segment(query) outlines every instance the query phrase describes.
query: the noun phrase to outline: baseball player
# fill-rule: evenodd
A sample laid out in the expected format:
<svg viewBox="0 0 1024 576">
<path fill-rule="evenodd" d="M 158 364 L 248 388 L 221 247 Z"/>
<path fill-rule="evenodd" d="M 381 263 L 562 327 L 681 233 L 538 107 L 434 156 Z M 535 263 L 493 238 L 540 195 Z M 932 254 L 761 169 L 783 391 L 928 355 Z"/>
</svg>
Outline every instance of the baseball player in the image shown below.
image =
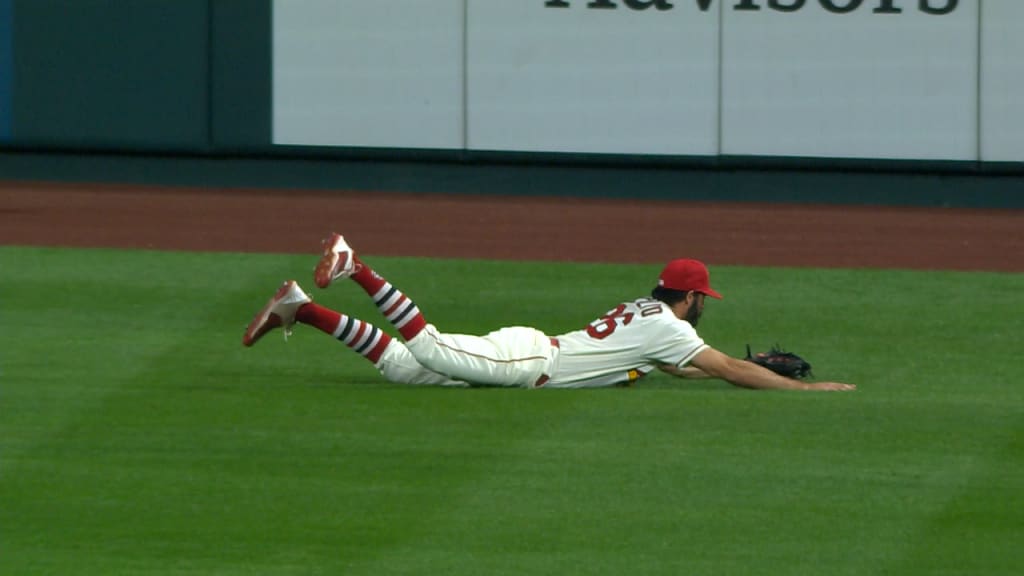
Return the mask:
<svg viewBox="0 0 1024 576">
<path fill-rule="evenodd" d="M 532 327 L 507 327 L 483 336 L 444 333 L 428 322 L 415 303 L 361 260 L 340 234 L 333 234 L 323 241 L 323 252 L 313 274 L 317 287 L 326 288 L 339 279 L 350 278 L 370 296 L 380 311 L 401 336 L 404 343 L 367 322 L 318 305 L 293 280 L 285 282 L 246 328 L 242 345 L 251 346 L 274 328 L 283 328 L 286 338 L 296 323 L 309 325 L 333 336 L 374 364 L 388 381 L 406 384 L 454 386 L 501 386 L 535 388 L 579 388 L 630 385 L 656 368 L 679 377 L 716 377 L 745 388 L 847 391 L 855 389 L 854 385 L 832 382 L 811 383 L 787 378 L 752 363 L 723 354 L 705 343 L 695 331 L 707 296 L 721 299 L 721 295 L 710 287 L 708 270 L 699 260 L 675 259 L 664 267 L 650 296 L 622 303 L 581 329 L 551 337 Z"/>
</svg>

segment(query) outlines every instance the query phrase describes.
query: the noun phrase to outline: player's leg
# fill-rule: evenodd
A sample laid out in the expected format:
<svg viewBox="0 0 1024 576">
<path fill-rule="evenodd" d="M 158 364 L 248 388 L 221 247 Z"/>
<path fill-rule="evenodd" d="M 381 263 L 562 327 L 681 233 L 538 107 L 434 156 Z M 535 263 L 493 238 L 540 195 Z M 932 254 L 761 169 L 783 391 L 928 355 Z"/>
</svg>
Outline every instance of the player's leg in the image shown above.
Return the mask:
<svg viewBox="0 0 1024 576">
<path fill-rule="evenodd" d="M 417 337 L 407 342 L 406 346 L 418 362 L 429 369 L 449 376 L 454 379 L 480 385 L 499 386 L 524 386 L 529 387 L 541 385 L 547 380 L 542 376 L 550 369 L 554 356 L 552 340 L 536 329 L 523 327 L 504 328 L 483 336 L 441 333 L 432 325 L 427 325 Z"/>
<path fill-rule="evenodd" d="M 341 235 L 335 233 L 323 241 L 323 253 L 314 271 L 314 278 L 318 287 L 325 288 L 336 280 L 343 278 L 351 278 L 371 297 L 378 308 L 385 317 L 399 332 L 406 341 L 415 338 L 426 325 L 423 315 L 413 301 L 362 261 Z"/>
<path fill-rule="evenodd" d="M 277 328 L 283 328 L 286 339 L 297 322 L 315 327 L 337 339 L 376 365 L 392 337 L 369 323 L 339 313 L 313 303 L 311 299 L 293 279 L 284 283 L 250 323 L 243 337 L 243 346 L 251 346 L 269 332 Z"/>
<path fill-rule="evenodd" d="M 297 322 L 314 327 L 340 341 L 375 365 L 389 381 L 402 384 L 450 385 L 465 385 L 421 366 L 402 343 L 369 323 L 313 303 L 295 281 L 286 281 L 247 327 L 243 340 L 245 346 L 251 346 L 266 334 L 275 329 L 282 328 L 287 336 Z"/>
<path fill-rule="evenodd" d="M 303 305 L 296 312 L 296 322 L 312 326 L 330 335 L 370 361 L 388 381 L 401 384 L 455 386 L 464 386 L 465 384 L 428 369 L 419 363 L 403 343 L 395 339 L 372 324 L 311 302 Z"/>
<path fill-rule="evenodd" d="M 429 369 L 420 364 L 404 343 L 397 339 L 392 339 L 387 346 L 375 366 L 388 381 L 402 384 L 464 387 L 469 386 L 466 382 L 454 379 Z"/>
<path fill-rule="evenodd" d="M 381 312 L 403 336 L 410 352 L 420 364 L 431 370 L 461 381 L 482 385 L 513 386 L 534 385 L 550 362 L 552 357 L 550 340 L 537 330 L 525 328 L 505 329 L 483 337 L 440 333 L 433 325 L 428 325 L 415 303 L 362 261 L 341 235 L 335 233 L 323 241 L 323 252 L 313 274 L 318 286 L 324 289 L 340 278 L 351 278 L 371 297 Z"/>
<path fill-rule="evenodd" d="M 385 349 L 392 340 L 391 336 L 369 323 L 324 307 L 309 301 L 298 308 L 295 315 L 296 322 L 312 326 L 340 341 L 354 351 L 375 364 L 379 361 Z"/>
</svg>

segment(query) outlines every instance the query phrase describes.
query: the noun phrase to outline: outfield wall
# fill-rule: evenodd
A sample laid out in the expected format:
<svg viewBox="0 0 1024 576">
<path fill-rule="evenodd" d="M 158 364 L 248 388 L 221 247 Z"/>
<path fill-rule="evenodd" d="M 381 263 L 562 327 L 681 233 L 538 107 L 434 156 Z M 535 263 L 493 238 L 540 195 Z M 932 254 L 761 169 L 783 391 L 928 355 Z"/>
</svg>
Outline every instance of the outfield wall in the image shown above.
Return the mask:
<svg viewBox="0 0 1024 576">
<path fill-rule="evenodd" d="M 1024 99 L 1024 2 L 952 0 L 672 1 L 567 1 L 440 0 L 402 4 L 328 0 L 298 2 L 278 0 L 274 3 L 274 143 L 338 146 L 387 146 L 514 151 L 705 156 L 721 155 L 991 161 L 1024 160 L 1024 116 L 1015 104 Z"/>
<path fill-rule="evenodd" d="M 668 187 L 655 196 L 713 197 L 735 184 L 759 197 L 756 186 L 739 182 L 769 173 L 815 173 L 815 180 L 836 178 L 809 199 L 843 188 L 843 172 L 869 173 L 900 202 L 902 184 L 888 175 L 930 175 L 937 203 L 951 203 L 950 177 L 971 178 L 982 184 L 965 187 L 1001 205 L 1013 197 L 1024 171 L 1024 4 L 1007 0 L 443 0 L 384 2 L 345 0 L 0 0 L 0 178 L 31 177 L 41 155 L 64 159 L 60 166 L 100 153 L 116 178 L 119 157 L 127 174 L 139 173 L 139 153 L 203 172 L 201 158 L 263 161 L 291 172 L 298 161 L 317 162 L 326 173 L 314 184 L 345 188 L 370 179 L 380 161 L 413 168 L 414 178 L 500 167 L 504 172 L 561 173 L 565 170 L 647 169 Z M 557 193 L 573 182 L 558 181 L 540 189 Z M 632 190 L 607 187 L 608 195 L 632 194 Z"/>
</svg>

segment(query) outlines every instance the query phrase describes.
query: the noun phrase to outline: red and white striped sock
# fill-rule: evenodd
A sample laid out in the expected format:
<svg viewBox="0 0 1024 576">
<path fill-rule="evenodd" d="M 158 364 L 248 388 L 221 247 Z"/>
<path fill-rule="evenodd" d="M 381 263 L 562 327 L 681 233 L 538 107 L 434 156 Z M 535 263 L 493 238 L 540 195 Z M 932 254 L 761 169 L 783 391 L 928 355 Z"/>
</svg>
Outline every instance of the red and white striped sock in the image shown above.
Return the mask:
<svg viewBox="0 0 1024 576">
<path fill-rule="evenodd" d="M 399 332 L 406 341 L 410 340 L 420 333 L 426 325 L 424 317 L 414 302 L 357 258 L 355 259 L 358 270 L 352 277 L 366 292 L 372 299 L 380 311 L 385 317 Z"/>
<path fill-rule="evenodd" d="M 306 304 L 299 308 L 296 314 L 296 320 L 301 323 L 310 325 L 334 337 L 375 364 L 379 361 L 382 354 L 391 340 L 391 336 L 369 323 L 334 311 L 311 302 Z"/>
</svg>

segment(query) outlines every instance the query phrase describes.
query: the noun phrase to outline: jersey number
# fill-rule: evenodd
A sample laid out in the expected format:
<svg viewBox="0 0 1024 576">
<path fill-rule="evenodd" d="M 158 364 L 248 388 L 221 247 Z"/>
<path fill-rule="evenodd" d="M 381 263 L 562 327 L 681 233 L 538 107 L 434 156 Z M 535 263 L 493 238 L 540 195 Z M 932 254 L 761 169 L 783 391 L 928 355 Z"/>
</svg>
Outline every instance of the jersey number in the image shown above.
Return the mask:
<svg viewBox="0 0 1024 576">
<path fill-rule="evenodd" d="M 594 321 L 587 326 L 587 332 L 590 337 L 597 339 L 604 339 L 613 333 L 620 323 L 627 326 L 632 320 L 634 316 L 633 312 L 627 313 L 623 313 L 627 305 L 621 304 L 604 316 Z"/>
<path fill-rule="evenodd" d="M 635 315 L 633 312 L 625 312 L 626 304 L 621 304 L 604 316 L 594 321 L 587 326 L 586 331 L 589 336 L 596 339 L 604 339 L 611 335 L 620 325 L 624 326 L 631 323 Z M 660 305 L 655 302 L 655 305 L 642 308 L 640 310 L 641 315 L 645 317 L 655 314 L 661 313 L 662 309 Z"/>
</svg>

